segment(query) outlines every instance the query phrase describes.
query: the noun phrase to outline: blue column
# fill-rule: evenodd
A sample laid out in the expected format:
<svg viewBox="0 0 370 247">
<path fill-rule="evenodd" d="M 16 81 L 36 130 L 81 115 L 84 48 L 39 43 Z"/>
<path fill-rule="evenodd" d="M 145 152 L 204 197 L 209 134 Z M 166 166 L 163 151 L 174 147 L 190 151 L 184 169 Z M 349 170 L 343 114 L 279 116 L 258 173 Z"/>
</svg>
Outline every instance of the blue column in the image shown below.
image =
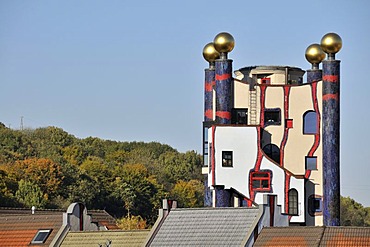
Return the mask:
<svg viewBox="0 0 370 247">
<path fill-rule="evenodd" d="M 204 206 L 207 207 L 212 207 L 212 192 L 209 186 L 208 185 L 208 174 L 207 174 L 205 175 L 204 176 Z"/>
<path fill-rule="evenodd" d="M 232 86 L 233 82 L 232 73 L 232 60 L 228 59 L 219 59 L 215 61 L 215 67 L 216 73 L 215 77 L 216 87 L 216 123 L 221 124 L 231 124 L 231 113 L 233 105 L 232 92 Z"/>
<path fill-rule="evenodd" d="M 215 207 L 228 207 L 230 206 L 231 194 L 230 192 L 224 189 L 224 186 L 216 186 L 214 187 L 216 195 L 215 198 Z"/>
<path fill-rule="evenodd" d="M 323 88 L 322 97 L 323 103 L 322 124 L 323 128 L 322 132 L 323 148 L 323 206 L 324 226 L 340 226 L 340 161 L 339 159 L 340 155 L 339 150 L 340 152 L 340 61 L 336 60 L 323 60 Z"/>
<path fill-rule="evenodd" d="M 215 84 L 215 70 L 213 69 L 205 69 L 205 82 L 204 101 L 204 120 L 205 122 L 209 121 L 213 121 L 213 88 Z"/>
<path fill-rule="evenodd" d="M 307 70 L 307 83 L 310 83 L 316 81 L 321 81 L 322 79 L 322 70 L 318 69 L 309 69 L 311 70 Z"/>
</svg>

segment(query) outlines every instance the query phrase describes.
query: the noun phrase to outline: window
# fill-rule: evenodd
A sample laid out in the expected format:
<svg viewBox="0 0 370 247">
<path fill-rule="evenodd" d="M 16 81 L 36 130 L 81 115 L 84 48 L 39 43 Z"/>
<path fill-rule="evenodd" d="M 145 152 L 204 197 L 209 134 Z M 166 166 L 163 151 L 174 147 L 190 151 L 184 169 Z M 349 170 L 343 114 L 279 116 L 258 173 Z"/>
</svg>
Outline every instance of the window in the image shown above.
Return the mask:
<svg viewBox="0 0 370 247">
<path fill-rule="evenodd" d="M 288 193 L 288 204 L 289 202 L 288 214 L 293 215 L 298 215 L 298 193 L 296 189 L 290 189 Z"/>
<path fill-rule="evenodd" d="M 31 244 L 40 244 L 45 242 L 51 232 L 51 229 L 46 229 L 48 230 L 39 230 L 36 234 L 32 241 L 31 240 Z"/>
<path fill-rule="evenodd" d="M 322 200 L 321 196 L 317 195 L 310 195 L 308 199 L 308 211 L 311 216 L 320 215 L 322 214 Z"/>
<path fill-rule="evenodd" d="M 286 119 L 285 122 L 285 128 L 293 128 L 293 119 Z"/>
<path fill-rule="evenodd" d="M 225 167 L 232 167 L 233 165 L 233 152 L 231 151 L 222 151 L 222 166 Z"/>
<path fill-rule="evenodd" d="M 203 143 L 203 166 L 208 166 L 208 159 L 209 155 L 208 150 L 208 127 L 204 127 L 203 140 L 204 138 Z"/>
<path fill-rule="evenodd" d="M 268 144 L 263 147 L 263 150 L 266 155 L 277 163 L 280 164 L 280 151 L 279 147 L 278 147 L 274 144 Z"/>
<path fill-rule="evenodd" d="M 255 191 L 270 192 L 271 190 L 271 171 L 259 171 L 257 172 L 251 172 L 250 175 L 250 180 L 252 187 Z"/>
<path fill-rule="evenodd" d="M 235 124 L 247 124 L 248 114 L 248 109 L 233 109 L 232 114 L 232 123 Z"/>
<path fill-rule="evenodd" d="M 261 83 L 264 84 L 270 84 L 271 82 L 271 78 L 261 78 Z"/>
<path fill-rule="evenodd" d="M 317 170 L 317 157 L 312 157 L 306 156 L 305 158 L 306 170 Z"/>
<path fill-rule="evenodd" d="M 307 111 L 303 116 L 303 134 L 317 134 L 318 131 L 317 126 L 317 113 L 314 111 Z"/>
<path fill-rule="evenodd" d="M 281 123 L 281 112 L 279 108 L 275 108 L 277 109 L 265 109 L 264 114 L 264 122 L 265 126 L 272 125 L 280 125 Z"/>
</svg>

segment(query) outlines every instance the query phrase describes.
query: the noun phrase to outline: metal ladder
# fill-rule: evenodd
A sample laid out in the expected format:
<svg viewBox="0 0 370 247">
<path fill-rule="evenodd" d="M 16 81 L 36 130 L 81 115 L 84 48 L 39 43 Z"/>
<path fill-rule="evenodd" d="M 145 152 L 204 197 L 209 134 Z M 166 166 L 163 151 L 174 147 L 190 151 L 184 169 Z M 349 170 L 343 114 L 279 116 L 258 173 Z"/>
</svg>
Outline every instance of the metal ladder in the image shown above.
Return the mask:
<svg viewBox="0 0 370 247">
<path fill-rule="evenodd" d="M 251 88 L 250 87 L 249 94 L 249 111 L 250 125 L 257 125 L 257 91 L 255 87 Z"/>
</svg>

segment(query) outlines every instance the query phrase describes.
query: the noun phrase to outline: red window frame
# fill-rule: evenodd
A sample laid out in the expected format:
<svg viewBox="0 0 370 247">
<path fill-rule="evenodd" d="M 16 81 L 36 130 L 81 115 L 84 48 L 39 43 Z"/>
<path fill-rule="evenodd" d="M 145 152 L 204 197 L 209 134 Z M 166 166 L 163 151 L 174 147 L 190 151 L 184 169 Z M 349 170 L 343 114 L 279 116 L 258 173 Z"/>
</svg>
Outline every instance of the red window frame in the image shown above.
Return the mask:
<svg viewBox="0 0 370 247">
<path fill-rule="evenodd" d="M 267 192 L 271 191 L 271 172 L 265 171 L 256 171 L 250 173 L 250 181 L 252 189 L 256 191 L 263 191 Z M 268 187 L 264 187 L 263 182 L 263 181 L 267 181 L 267 183 Z M 253 183 L 257 181 L 259 182 L 259 187 L 255 187 L 255 183 Z"/>
<path fill-rule="evenodd" d="M 264 84 L 270 84 L 271 82 L 271 78 L 261 78 L 261 83 Z"/>
</svg>

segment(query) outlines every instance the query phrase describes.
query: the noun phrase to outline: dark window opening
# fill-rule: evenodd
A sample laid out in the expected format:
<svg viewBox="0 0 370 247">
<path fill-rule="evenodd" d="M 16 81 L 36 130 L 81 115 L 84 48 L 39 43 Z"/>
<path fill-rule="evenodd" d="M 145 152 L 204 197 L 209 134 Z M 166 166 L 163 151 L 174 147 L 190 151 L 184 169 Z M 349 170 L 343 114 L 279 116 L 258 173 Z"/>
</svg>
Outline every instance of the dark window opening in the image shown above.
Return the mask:
<svg viewBox="0 0 370 247">
<path fill-rule="evenodd" d="M 232 167 L 233 165 L 233 152 L 231 151 L 222 151 L 222 166 L 225 167 Z"/>
<path fill-rule="evenodd" d="M 303 134 L 316 134 L 318 133 L 317 122 L 317 113 L 314 111 L 307 111 L 303 116 Z"/>
<path fill-rule="evenodd" d="M 288 202 L 289 206 L 288 210 L 288 214 L 293 215 L 298 215 L 298 193 L 296 189 L 290 189 L 288 193 Z"/>
<path fill-rule="evenodd" d="M 248 122 L 248 109 L 233 109 L 232 114 L 232 123 L 235 124 L 247 124 Z"/>
<path fill-rule="evenodd" d="M 208 159 L 209 155 L 208 148 L 208 127 L 204 127 L 203 132 L 204 130 L 203 135 L 203 166 L 207 166 L 208 164 Z"/>
<path fill-rule="evenodd" d="M 49 230 L 39 230 L 36 234 L 32 241 L 31 240 L 31 244 L 37 244 L 44 243 L 48 237 L 51 232 L 51 229 L 47 229 Z"/>
<path fill-rule="evenodd" d="M 264 84 L 270 84 L 271 82 L 271 78 L 261 78 L 261 83 Z"/>
<path fill-rule="evenodd" d="M 310 195 L 308 199 L 308 211 L 311 216 L 317 215 L 321 215 L 322 213 L 322 201 L 321 196 L 317 195 Z"/>
<path fill-rule="evenodd" d="M 266 155 L 277 163 L 280 164 L 280 151 L 279 147 L 278 147 L 274 144 L 268 144 L 263 147 L 263 150 Z"/>
<path fill-rule="evenodd" d="M 307 157 L 309 156 L 305 157 L 305 160 L 306 170 L 317 170 L 317 157 Z"/>
<path fill-rule="evenodd" d="M 278 108 L 274 109 L 265 109 L 264 114 L 264 124 L 265 126 L 272 125 L 280 125 L 281 123 L 281 110 Z"/>
<path fill-rule="evenodd" d="M 258 172 L 251 172 L 250 176 L 250 180 L 252 187 L 255 191 L 265 191 L 270 192 L 271 190 L 271 172 L 267 171 L 260 171 Z"/>
</svg>

